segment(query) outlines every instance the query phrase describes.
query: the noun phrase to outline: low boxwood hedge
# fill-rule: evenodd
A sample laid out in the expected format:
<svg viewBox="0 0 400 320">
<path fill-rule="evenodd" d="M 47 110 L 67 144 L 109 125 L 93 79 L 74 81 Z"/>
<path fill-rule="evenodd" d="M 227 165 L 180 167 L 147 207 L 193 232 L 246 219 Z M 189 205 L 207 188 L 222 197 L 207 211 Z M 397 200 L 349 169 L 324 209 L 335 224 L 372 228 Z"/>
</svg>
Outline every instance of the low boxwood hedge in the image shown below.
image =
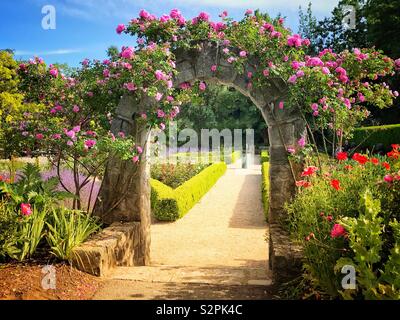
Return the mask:
<svg viewBox="0 0 400 320">
<path fill-rule="evenodd" d="M 216 182 L 225 172 L 227 168 L 226 164 L 222 162 L 218 162 L 211 165 L 189 180 L 184 183 L 176 189 L 173 189 L 158 181 L 151 178 L 151 199 L 152 213 L 158 220 L 167 221 L 174 221 L 184 216 L 211 188 Z"/>
<path fill-rule="evenodd" d="M 263 162 L 262 165 L 262 198 L 264 210 L 264 215 L 265 213 L 266 220 L 268 220 L 269 202 L 269 162 Z"/>
<path fill-rule="evenodd" d="M 269 161 L 269 152 L 267 150 L 263 150 L 262 152 L 261 150 L 261 164 L 262 164 Z"/>
<path fill-rule="evenodd" d="M 357 146 L 360 145 L 361 148 L 366 148 L 371 149 L 376 148 L 378 144 L 382 144 L 384 148 L 389 148 L 391 144 L 395 144 L 400 143 L 400 124 L 395 124 L 393 125 L 373 126 L 367 127 L 363 127 L 355 129 L 353 139 L 350 141 Z"/>
</svg>

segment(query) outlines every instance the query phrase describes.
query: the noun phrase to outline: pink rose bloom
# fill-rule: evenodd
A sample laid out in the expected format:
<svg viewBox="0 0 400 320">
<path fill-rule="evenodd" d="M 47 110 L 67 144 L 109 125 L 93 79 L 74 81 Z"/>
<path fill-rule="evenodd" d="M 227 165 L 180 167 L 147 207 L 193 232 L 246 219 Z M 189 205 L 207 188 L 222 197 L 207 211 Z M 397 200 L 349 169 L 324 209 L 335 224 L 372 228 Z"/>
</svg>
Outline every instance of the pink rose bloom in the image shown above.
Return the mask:
<svg viewBox="0 0 400 320">
<path fill-rule="evenodd" d="M 49 71 L 50 75 L 54 76 L 52 77 L 57 77 L 59 73 L 58 69 L 56 68 L 51 68 Z"/>
<path fill-rule="evenodd" d="M 288 37 L 287 41 L 287 45 L 293 47 L 300 47 L 302 44 L 302 40 L 300 35 L 296 34 L 295 35 Z"/>
<path fill-rule="evenodd" d="M 69 140 L 68 142 L 67 140 L 67 145 L 69 146 L 73 146 L 74 142 L 73 144 L 73 141 Z"/>
<path fill-rule="evenodd" d="M 121 57 L 128 59 L 131 59 L 134 55 L 134 49 L 131 47 L 127 47 L 129 48 L 124 48 L 124 49 L 121 54 Z"/>
<path fill-rule="evenodd" d="M 139 160 L 139 156 L 134 156 L 132 159 L 133 163 L 137 163 Z"/>
<path fill-rule="evenodd" d="M 170 16 L 166 15 L 164 15 L 160 17 L 160 22 L 163 23 L 168 22 L 170 20 Z"/>
<path fill-rule="evenodd" d="M 164 118 L 165 116 L 165 112 L 163 110 L 159 109 L 157 111 L 157 117 L 160 118 Z"/>
<path fill-rule="evenodd" d="M 157 92 L 155 97 L 156 101 L 160 101 L 162 99 L 163 95 L 162 93 L 158 92 Z"/>
<path fill-rule="evenodd" d="M 311 109 L 314 111 L 318 111 L 319 106 L 318 105 L 317 103 L 313 103 L 312 105 L 311 103 Z"/>
<path fill-rule="evenodd" d="M 42 140 L 44 137 L 44 135 L 40 133 L 39 133 L 35 135 L 36 139 L 38 140 Z"/>
<path fill-rule="evenodd" d="M 76 133 L 80 132 L 81 128 L 80 126 L 77 126 L 73 127 L 72 131 L 74 131 Z"/>
<path fill-rule="evenodd" d="M 137 146 L 137 148 L 136 148 L 138 153 L 141 154 L 143 153 L 143 148 L 139 146 Z"/>
<path fill-rule="evenodd" d="M 181 12 L 177 9 L 172 9 L 170 13 L 170 17 L 174 19 L 179 19 L 177 18 L 181 17 Z"/>
<path fill-rule="evenodd" d="M 330 72 L 329 68 L 325 67 L 322 68 L 322 73 L 325 74 L 330 74 Z"/>
<path fill-rule="evenodd" d="M 103 69 L 103 76 L 107 78 L 110 76 L 110 70 L 109 69 L 105 69 L 104 71 Z"/>
<path fill-rule="evenodd" d="M 278 108 L 282 110 L 284 107 L 284 102 L 282 101 L 280 101 L 278 107 Z"/>
<path fill-rule="evenodd" d="M 142 112 L 141 117 L 142 119 L 146 120 L 147 118 L 147 114 L 143 113 Z"/>
<path fill-rule="evenodd" d="M 61 134 L 53 134 L 52 137 L 53 139 L 57 140 L 61 139 Z"/>
<path fill-rule="evenodd" d="M 84 142 L 85 148 L 89 149 L 93 148 L 96 144 L 96 141 L 91 139 L 89 140 L 87 140 Z"/>
<path fill-rule="evenodd" d="M 184 26 L 186 23 L 186 19 L 185 18 L 181 16 L 181 17 L 178 18 L 178 23 L 180 26 Z"/>
<path fill-rule="evenodd" d="M 248 72 L 247 75 L 248 78 L 251 79 L 253 75 L 253 73 L 252 72 Z"/>
<path fill-rule="evenodd" d="M 142 9 L 139 13 L 139 15 L 141 18 L 146 20 L 150 18 L 150 15 L 146 10 Z"/>
<path fill-rule="evenodd" d="M 224 18 L 228 16 L 228 12 L 227 11 L 223 11 L 219 16 L 219 17 Z"/>
<path fill-rule="evenodd" d="M 21 211 L 22 215 L 26 216 L 30 216 L 32 214 L 31 205 L 28 203 L 22 203 L 20 206 Z"/>
<path fill-rule="evenodd" d="M 210 17 L 208 13 L 204 12 L 201 12 L 198 17 L 198 20 L 203 21 L 209 21 L 209 17 Z"/>
<path fill-rule="evenodd" d="M 164 80 L 166 77 L 164 73 L 165 72 L 163 72 L 160 70 L 156 70 L 155 73 L 156 79 L 159 80 Z"/>
<path fill-rule="evenodd" d="M 319 66 L 324 66 L 324 64 L 322 60 L 318 57 L 313 57 L 307 60 L 309 61 L 306 62 L 306 66 L 310 67 Z"/>
<path fill-rule="evenodd" d="M 297 143 L 299 146 L 299 147 L 303 148 L 305 147 L 306 141 L 305 137 L 301 137 L 298 141 Z"/>
<path fill-rule="evenodd" d="M 124 84 L 124 88 L 128 90 L 129 91 L 135 91 L 137 88 L 134 83 L 130 82 L 131 83 L 126 83 Z"/>
<path fill-rule="evenodd" d="M 287 149 L 288 153 L 293 154 L 295 153 L 295 149 L 290 147 Z"/>
<path fill-rule="evenodd" d="M 268 69 L 264 69 L 263 71 L 263 75 L 266 77 L 270 76 L 269 75 L 269 70 Z"/>
<path fill-rule="evenodd" d="M 119 35 L 120 34 L 124 31 L 125 31 L 126 28 L 124 24 L 119 24 L 116 29 L 116 31 Z"/>
<path fill-rule="evenodd" d="M 245 13 L 245 15 L 251 15 L 253 12 L 253 10 L 249 9 L 247 9 Z"/>
<path fill-rule="evenodd" d="M 171 96 L 167 96 L 167 101 L 170 102 L 174 101 L 174 98 Z"/>
<path fill-rule="evenodd" d="M 247 56 L 247 52 L 245 51 L 240 51 L 239 55 L 241 56 L 239 57 L 246 57 Z"/>
<path fill-rule="evenodd" d="M 296 72 L 296 76 L 299 78 L 304 76 L 305 74 L 303 70 L 299 70 Z"/>
<path fill-rule="evenodd" d="M 65 133 L 69 138 L 74 139 L 76 135 L 75 131 L 71 130 L 70 131 L 66 131 Z"/>
<path fill-rule="evenodd" d="M 228 63 L 233 63 L 236 59 L 234 57 L 230 57 L 227 59 Z"/>
<path fill-rule="evenodd" d="M 342 225 L 338 224 L 334 224 L 334 225 L 331 231 L 331 236 L 332 238 L 336 238 L 341 237 L 346 235 L 346 231 L 344 227 Z"/>
<path fill-rule="evenodd" d="M 293 84 L 296 83 L 297 79 L 297 76 L 295 75 L 293 75 L 289 77 L 288 82 Z"/>
<path fill-rule="evenodd" d="M 162 123 L 161 122 L 160 127 L 161 130 L 165 130 L 165 126 L 166 127 L 164 123 Z"/>
<path fill-rule="evenodd" d="M 212 64 L 211 69 L 212 72 L 216 72 L 217 70 L 217 65 L 213 65 Z"/>
<path fill-rule="evenodd" d="M 201 91 L 205 91 L 206 89 L 206 84 L 204 82 L 200 82 L 199 87 L 199 88 Z"/>
<path fill-rule="evenodd" d="M 118 136 L 123 139 L 125 138 L 125 133 L 121 131 L 121 132 L 118 133 Z"/>
<path fill-rule="evenodd" d="M 80 110 L 79 106 L 75 105 L 74 104 L 73 111 L 74 113 L 78 113 Z"/>
</svg>

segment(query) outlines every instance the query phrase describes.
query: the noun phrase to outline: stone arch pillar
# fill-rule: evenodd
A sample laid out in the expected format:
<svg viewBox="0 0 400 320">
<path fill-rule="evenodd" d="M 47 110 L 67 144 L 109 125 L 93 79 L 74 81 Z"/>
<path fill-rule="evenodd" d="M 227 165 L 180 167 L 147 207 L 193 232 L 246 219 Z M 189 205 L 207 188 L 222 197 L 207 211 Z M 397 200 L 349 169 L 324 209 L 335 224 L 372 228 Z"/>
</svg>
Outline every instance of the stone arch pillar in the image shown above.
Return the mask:
<svg viewBox="0 0 400 320">
<path fill-rule="evenodd" d="M 111 224 L 114 222 L 136 222 L 140 223 L 139 230 L 139 234 L 135 235 L 136 239 L 134 258 L 135 265 L 150 265 L 150 241 L 151 212 L 150 195 L 151 191 L 150 186 L 150 167 L 148 159 L 150 143 L 149 138 L 150 133 L 147 127 L 137 120 L 137 118 L 141 112 L 146 109 L 146 103 L 137 101 L 130 96 L 124 96 L 121 100 L 116 111 L 116 116 L 112 121 L 111 130 L 114 135 L 118 135 L 119 132 L 123 132 L 127 136 L 133 136 L 137 144 L 143 147 L 143 152 L 138 164 L 133 164 L 132 161 L 124 161 L 117 158 L 113 157 L 108 160 L 103 180 L 95 206 L 94 211 L 94 215 L 100 217 L 102 222 L 106 224 Z"/>
</svg>

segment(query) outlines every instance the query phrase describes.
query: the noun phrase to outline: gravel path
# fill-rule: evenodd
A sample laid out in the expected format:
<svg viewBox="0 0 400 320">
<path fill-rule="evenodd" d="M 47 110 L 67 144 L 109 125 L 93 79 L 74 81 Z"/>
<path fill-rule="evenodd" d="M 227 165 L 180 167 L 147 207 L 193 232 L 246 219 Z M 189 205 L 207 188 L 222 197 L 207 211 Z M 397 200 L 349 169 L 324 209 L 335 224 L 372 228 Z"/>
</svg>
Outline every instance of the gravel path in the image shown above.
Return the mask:
<svg viewBox="0 0 400 320">
<path fill-rule="evenodd" d="M 265 240 L 267 225 L 265 221 L 261 199 L 261 168 L 258 164 L 249 169 L 243 169 L 229 168 L 224 176 L 220 178 L 214 187 L 182 219 L 172 223 L 165 223 L 155 222 L 152 226 L 152 243 L 151 247 L 152 263 L 158 265 L 195 266 L 254 267 L 266 268 L 268 256 L 267 242 Z"/>
<path fill-rule="evenodd" d="M 265 239 L 267 231 L 261 200 L 261 165 L 255 165 L 248 169 L 241 169 L 240 163 L 231 166 L 210 191 L 179 221 L 167 223 L 154 222 L 152 226 L 152 242 L 151 249 L 152 265 L 145 267 L 119 267 L 95 295 L 94 299 L 253 299 L 272 299 L 273 293 L 268 268 L 268 245 Z"/>
</svg>

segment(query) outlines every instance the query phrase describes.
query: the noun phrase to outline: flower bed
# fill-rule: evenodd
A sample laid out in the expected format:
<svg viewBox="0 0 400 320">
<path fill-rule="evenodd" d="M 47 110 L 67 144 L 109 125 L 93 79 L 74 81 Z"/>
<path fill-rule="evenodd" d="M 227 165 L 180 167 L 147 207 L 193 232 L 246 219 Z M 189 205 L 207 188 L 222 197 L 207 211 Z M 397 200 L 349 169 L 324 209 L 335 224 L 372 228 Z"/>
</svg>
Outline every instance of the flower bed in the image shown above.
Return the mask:
<svg viewBox="0 0 400 320">
<path fill-rule="evenodd" d="M 349 160 L 346 152 L 338 152 L 336 163 L 329 163 L 321 168 L 310 166 L 303 171 L 303 180 L 298 182 L 299 192 L 292 203 L 287 206 L 289 216 L 287 223 L 292 234 L 304 246 L 305 270 L 305 278 L 309 280 L 316 292 L 331 298 L 340 297 L 347 299 L 400 299 L 400 274 L 398 270 L 400 263 L 400 226 L 398 222 L 400 217 L 400 164 L 399 160 L 400 152 L 398 145 L 393 145 L 393 150 L 385 156 L 371 157 L 356 153 Z M 341 285 L 348 270 L 355 270 L 357 287 L 353 288 Z"/>
<path fill-rule="evenodd" d="M 189 180 L 184 183 L 176 189 L 173 189 L 159 181 L 151 179 L 151 186 L 152 188 L 151 199 L 153 215 L 159 220 L 170 221 L 174 221 L 184 216 L 210 189 L 225 172 L 227 167 L 225 163 L 219 162 L 221 163 L 214 163 Z"/>
</svg>

